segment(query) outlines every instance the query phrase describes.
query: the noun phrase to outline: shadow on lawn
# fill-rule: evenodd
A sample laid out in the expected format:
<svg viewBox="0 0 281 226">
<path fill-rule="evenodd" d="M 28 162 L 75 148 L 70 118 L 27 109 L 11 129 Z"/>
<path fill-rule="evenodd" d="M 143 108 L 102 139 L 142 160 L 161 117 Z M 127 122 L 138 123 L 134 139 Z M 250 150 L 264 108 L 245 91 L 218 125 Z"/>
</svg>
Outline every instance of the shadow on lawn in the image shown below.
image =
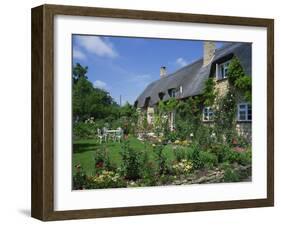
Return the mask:
<svg viewBox="0 0 281 226">
<path fill-rule="evenodd" d="M 99 146 L 99 144 L 95 143 L 74 143 L 73 146 L 73 153 L 82 153 L 84 152 L 96 150 Z"/>
</svg>

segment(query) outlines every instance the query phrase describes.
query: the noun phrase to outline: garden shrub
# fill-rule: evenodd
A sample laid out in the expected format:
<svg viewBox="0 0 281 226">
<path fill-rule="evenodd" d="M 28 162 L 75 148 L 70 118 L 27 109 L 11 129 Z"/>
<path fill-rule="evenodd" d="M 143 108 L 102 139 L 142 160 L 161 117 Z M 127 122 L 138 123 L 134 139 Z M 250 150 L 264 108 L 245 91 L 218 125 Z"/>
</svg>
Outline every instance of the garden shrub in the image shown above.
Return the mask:
<svg viewBox="0 0 281 226">
<path fill-rule="evenodd" d="M 180 162 L 173 164 L 172 169 L 174 173 L 174 174 L 179 175 L 184 175 L 188 174 L 193 170 L 193 166 L 192 162 L 185 159 L 182 159 Z"/>
<path fill-rule="evenodd" d="M 204 167 L 209 168 L 207 169 L 213 168 L 213 167 L 218 165 L 218 159 L 216 155 L 212 153 L 204 151 L 201 151 L 199 154 L 200 161 L 203 162 L 204 166 Z"/>
<path fill-rule="evenodd" d="M 157 182 L 158 178 L 157 175 L 158 171 L 158 167 L 155 161 L 149 160 L 147 160 L 144 164 L 144 166 L 142 170 L 142 183 L 147 186 L 155 186 Z"/>
<path fill-rule="evenodd" d="M 96 171 L 99 172 L 104 169 L 110 170 L 114 170 L 115 168 L 112 164 L 110 160 L 109 154 L 108 150 L 105 145 L 101 145 L 101 147 L 96 150 L 95 149 L 94 156 L 94 160 Z"/>
<path fill-rule="evenodd" d="M 166 174 L 168 171 L 169 173 L 169 168 L 167 160 L 167 158 L 164 153 L 163 151 L 164 149 L 164 145 L 160 144 L 153 146 L 153 150 L 156 155 L 156 160 L 158 164 L 159 170 L 159 175 Z"/>
<path fill-rule="evenodd" d="M 176 161 L 179 162 L 184 159 L 186 158 L 186 152 L 185 148 L 181 147 L 175 147 L 177 148 L 173 148 L 173 151 Z"/>
<path fill-rule="evenodd" d="M 226 161 L 228 161 L 228 157 L 230 152 L 232 151 L 230 147 L 228 145 L 222 144 L 215 144 L 211 146 L 208 150 L 210 152 L 216 155 L 217 159 L 218 164 L 219 163 L 222 163 Z"/>
<path fill-rule="evenodd" d="M 224 173 L 224 176 L 223 181 L 226 182 L 236 182 L 240 181 L 240 178 L 239 173 L 234 170 L 230 168 L 227 168 Z"/>
<path fill-rule="evenodd" d="M 95 135 L 95 126 L 93 124 L 82 122 L 78 122 L 73 124 L 73 133 L 74 139 L 82 139 L 93 138 Z"/>
<path fill-rule="evenodd" d="M 200 145 L 200 147 L 204 150 L 208 149 L 210 146 L 214 144 L 216 140 L 215 141 L 215 136 L 212 136 L 212 134 L 215 134 L 213 128 L 207 125 L 207 126 L 202 124 L 202 125 L 199 126 L 196 132 L 195 137 L 196 142 Z"/>
<path fill-rule="evenodd" d="M 123 146 L 122 144 L 121 156 L 122 160 L 122 164 L 121 169 L 122 167 L 122 172 L 126 179 L 131 180 L 136 180 L 140 178 L 142 172 L 141 172 L 143 165 L 142 156 L 142 152 L 138 152 L 138 151 L 134 149 L 129 147 L 129 143 L 128 142 L 124 142 Z"/>
<path fill-rule="evenodd" d="M 101 188 L 115 188 L 126 187 L 126 182 L 121 176 L 118 172 L 103 170 L 101 173 L 94 176 L 92 176 L 88 177 L 88 188 L 92 189 Z"/>
<path fill-rule="evenodd" d="M 191 161 L 193 165 L 193 168 L 196 169 L 200 169 L 204 167 L 204 163 L 200 157 L 200 146 L 197 144 L 195 143 L 193 144 L 189 147 L 187 152 L 186 153 L 187 159 Z"/>
<path fill-rule="evenodd" d="M 231 149 L 230 149 L 226 152 L 225 159 L 223 160 L 227 161 L 231 163 L 235 163 L 235 162 L 242 165 L 247 165 L 251 164 L 252 159 L 252 155 L 250 150 L 249 150 L 242 152 L 237 152 Z"/>
<path fill-rule="evenodd" d="M 175 131 L 171 131 L 167 132 L 167 133 L 165 137 L 168 142 L 175 142 L 176 141 L 178 136 L 177 137 L 177 132 Z"/>
<path fill-rule="evenodd" d="M 86 175 L 82 168 L 78 168 L 76 172 L 73 177 L 73 184 L 72 186 L 74 190 L 80 190 L 88 188 L 87 176 Z"/>
</svg>

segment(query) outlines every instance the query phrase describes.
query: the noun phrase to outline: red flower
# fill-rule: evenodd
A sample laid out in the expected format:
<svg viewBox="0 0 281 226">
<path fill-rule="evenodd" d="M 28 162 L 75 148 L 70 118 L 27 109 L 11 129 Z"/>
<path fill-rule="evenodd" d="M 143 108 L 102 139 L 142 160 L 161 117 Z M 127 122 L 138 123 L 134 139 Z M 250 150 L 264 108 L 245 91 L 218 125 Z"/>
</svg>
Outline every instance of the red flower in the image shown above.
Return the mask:
<svg viewBox="0 0 281 226">
<path fill-rule="evenodd" d="M 103 161 L 99 161 L 101 162 L 96 163 L 96 168 L 102 168 L 103 166 Z"/>
<path fill-rule="evenodd" d="M 243 152 L 247 149 L 246 148 L 240 147 L 236 147 L 233 149 L 237 152 Z"/>
</svg>

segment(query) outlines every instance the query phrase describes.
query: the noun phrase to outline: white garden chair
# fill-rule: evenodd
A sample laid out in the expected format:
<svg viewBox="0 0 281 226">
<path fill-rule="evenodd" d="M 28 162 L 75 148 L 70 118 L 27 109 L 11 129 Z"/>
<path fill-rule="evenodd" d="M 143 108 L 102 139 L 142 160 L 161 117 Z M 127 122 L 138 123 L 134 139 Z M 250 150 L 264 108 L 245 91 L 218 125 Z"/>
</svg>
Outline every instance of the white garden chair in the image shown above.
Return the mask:
<svg viewBox="0 0 281 226">
<path fill-rule="evenodd" d="M 123 139 L 123 132 L 122 128 L 119 127 L 117 130 L 116 134 L 115 139 L 117 139 L 120 144 L 122 137 Z"/>
<path fill-rule="evenodd" d="M 100 145 L 102 143 L 103 139 L 103 135 L 100 129 L 98 127 L 97 132 L 97 136 L 99 139 Z"/>
<path fill-rule="evenodd" d="M 103 127 L 102 131 L 103 129 L 103 137 L 105 141 L 106 142 L 107 142 L 108 136 L 107 130 L 109 130 L 105 127 Z"/>
</svg>

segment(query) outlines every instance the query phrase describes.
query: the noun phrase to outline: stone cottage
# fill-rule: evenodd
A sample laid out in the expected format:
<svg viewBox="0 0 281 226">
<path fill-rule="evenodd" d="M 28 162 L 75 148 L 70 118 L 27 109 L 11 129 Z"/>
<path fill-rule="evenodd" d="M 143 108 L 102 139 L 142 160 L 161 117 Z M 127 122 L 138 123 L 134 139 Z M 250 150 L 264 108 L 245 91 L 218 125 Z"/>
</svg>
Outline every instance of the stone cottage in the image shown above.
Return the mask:
<svg viewBox="0 0 281 226">
<path fill-rule="evenodd" d="M 219 95 L 224 95 L 228 88 L 227 70 L 231 59 L 235 56 L 238 58 L 245 73 L 250 77 L 252 73 L 251 63 L 252 59 L 252 51 L 250 43 L 232 43 L 226 44 L 220 48 L 216 49 L 215 43 L 210 41 L 205 41 L 203 45 L 203 57 L 171 74 L 167 74 L 166 67 L 160 67 L 160 78 L 148 85 L 135 102 L 135 106 L 147 114 L 147 120 L 148 124 L 153 124 L 154 118 L 154 113 L 158 103 L 160 100 L 165 101 L 169 100 L 171 98 L 175 98 L 179 100 L 183 100 L 203 93 L 205 82 L 208 78 L 213 78 L 215 81 L 215 88 Z M 252 114 L 251 103 L 245 102 L 243 98 L 238 101 L 237 108 L 237 122 L 236 126 L 239 133 L 251 140 L 251 128 Z M 213 117 L 213 111 L 211 106 L 204 106 L 202 110 L 202 118 L 203 122 L 211 122 Z M 169 125 L 172 130 L 174 127 L 175 113 L 171 112 L 169 115 Z"/>
</svg>

